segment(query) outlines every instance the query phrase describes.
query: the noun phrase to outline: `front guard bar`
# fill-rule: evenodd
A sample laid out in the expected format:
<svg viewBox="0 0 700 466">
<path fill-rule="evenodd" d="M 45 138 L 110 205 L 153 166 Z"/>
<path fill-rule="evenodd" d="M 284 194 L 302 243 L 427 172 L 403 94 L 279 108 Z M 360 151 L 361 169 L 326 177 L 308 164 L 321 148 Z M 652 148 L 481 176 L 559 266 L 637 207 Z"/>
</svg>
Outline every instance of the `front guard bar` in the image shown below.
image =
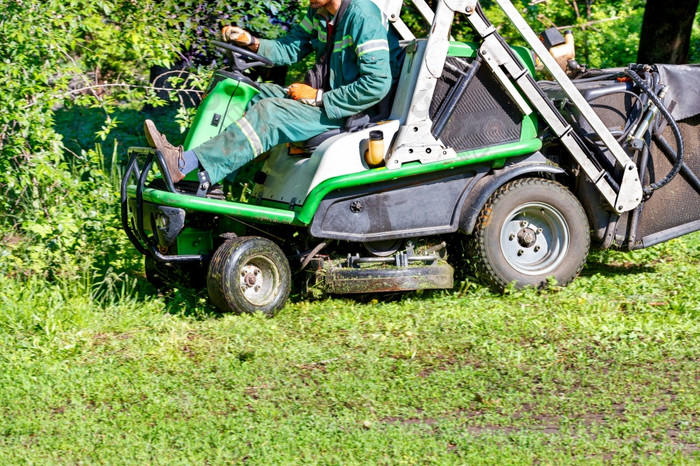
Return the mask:
<svg viewBox="0 0 700 466">
<path fill-rule="evenodd" d="M 149 235 L 144 227 L 144 204 L 143 195 L 147 179 L 155 161 L 158 166 L 168 190 L 176 194 L 177 192 L 167 171 L 162 168 L 165 164 L 162 154 L 157 149 L 138 147 L 133 147 L 128 150 L 129 161 L 121 183 L 121 193 L 120 200 L 122 227 L 130 241 L 141 254 L 149 255 L 159 262 L 203 262 L 209 259 L 209 255 L 165 255 L 161 253 L 154 237 L 157 227 L 154 216 L 150 216 L 150 225 L 153 235 Z M 132 178 L 136 178 L 135 211 L 134 218 L 129 215 L 128 185 Z M 145 158 L 143 165 L 139 166 L 139 158 Z"/>
</svg>

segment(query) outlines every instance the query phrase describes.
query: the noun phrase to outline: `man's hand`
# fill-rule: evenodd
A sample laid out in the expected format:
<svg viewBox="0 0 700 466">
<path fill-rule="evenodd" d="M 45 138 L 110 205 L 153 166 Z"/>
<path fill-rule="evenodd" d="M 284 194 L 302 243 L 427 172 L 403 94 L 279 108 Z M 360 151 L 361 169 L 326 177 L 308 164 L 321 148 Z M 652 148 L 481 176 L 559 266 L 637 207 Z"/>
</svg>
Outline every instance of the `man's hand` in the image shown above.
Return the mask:
<svg viewBox="0 0 700 466">
<path fill-rule="evenodd" d="M 294 83 L 289 86 L 287 96 L 302 103 L 312 106 L 318 107 L 322 106 L 323 103 L 322 99 L 323 91 L 312 87 L 302 83 Z"/>
<path fill-rule="evenodd" d="M 225 41 L 241 47 L 244 47 L 252 49 L 253 47 L 257 48 L 258 43 L 258 39 L 248 32 L 236 26 L 225 26 L 222 30 L 222 35 Z"/>
</svg>

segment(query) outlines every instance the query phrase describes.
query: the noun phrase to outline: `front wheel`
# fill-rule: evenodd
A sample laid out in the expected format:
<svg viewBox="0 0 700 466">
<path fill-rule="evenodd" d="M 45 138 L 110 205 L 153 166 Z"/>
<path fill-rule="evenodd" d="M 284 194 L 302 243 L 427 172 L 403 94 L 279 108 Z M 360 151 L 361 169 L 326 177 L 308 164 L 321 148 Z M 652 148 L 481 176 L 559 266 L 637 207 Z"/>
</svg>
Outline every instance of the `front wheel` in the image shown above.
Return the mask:
<svg viewBox="0 0 700 466">
<path fill-rule="evenodd" d="M 219 310 L 226 312 L 251 313 L 260 312 L 272 316 L 285 305 L 291 289 L 291 273 L 289 264 L 281 249 L 270 240 L 259 237 L 237 237 L 224 243 L 213 255 L 207 276 L 207 287 L 210 298 Z"/>
<path fill-rule="evenodd" d="M 557 284 L 564 286 L 570 283 L 582 269 L 589 251 L 590 241 L 588 220 L 580 203 L 570 191 L 560 184 L 550 180 L 535 178 L 527 178 L 513 181 L 499 188 L 489 199 L 482 209 L 472 236 L 472 245 L 477 276 L 501 291 L 514 282 L 517 289 L 529 286 L 540 287 L 545 286 L 549 277 L 555 278 Z"/>
</svg>

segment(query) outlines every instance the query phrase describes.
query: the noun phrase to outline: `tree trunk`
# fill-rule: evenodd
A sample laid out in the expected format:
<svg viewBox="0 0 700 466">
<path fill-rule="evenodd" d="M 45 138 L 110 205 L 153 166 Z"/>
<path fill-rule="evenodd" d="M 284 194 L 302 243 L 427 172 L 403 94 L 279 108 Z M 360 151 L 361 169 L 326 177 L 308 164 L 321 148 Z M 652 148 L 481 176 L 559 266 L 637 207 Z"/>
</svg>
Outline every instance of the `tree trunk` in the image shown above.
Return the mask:
<svg viewBox="0 0 700 466">
<path fill-rule="evenodd" d="M 662 63 L 679 64 L 688 62 L 691 34 L 694 19 L 700 0 L 647 0 L 643 20 L 637 62 L 643 64 Z"/>
</svg>

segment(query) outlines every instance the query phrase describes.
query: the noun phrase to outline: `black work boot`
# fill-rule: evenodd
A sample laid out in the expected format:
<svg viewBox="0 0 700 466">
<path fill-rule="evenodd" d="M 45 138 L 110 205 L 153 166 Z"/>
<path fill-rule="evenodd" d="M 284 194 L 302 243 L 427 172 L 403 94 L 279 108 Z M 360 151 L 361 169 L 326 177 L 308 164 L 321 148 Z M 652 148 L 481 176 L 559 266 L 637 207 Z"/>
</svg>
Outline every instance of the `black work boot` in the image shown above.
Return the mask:
<svg viewBox="0 0 700 466">
<path fill-rule="evenodd" d="M 180 165 L 184 166 L 183 147 L 181 146 L 175 147 L 167 141 L 167 138 L 158 131 L 153 121 L 148 118 L 144 123 L 144 129 L 147 141 L 150 146 L 155 148 L 160 151 L 163 156 L 170 178 L 174 184 L 180 181 L 186 176 L 180 170 Z"/>
</svg>

